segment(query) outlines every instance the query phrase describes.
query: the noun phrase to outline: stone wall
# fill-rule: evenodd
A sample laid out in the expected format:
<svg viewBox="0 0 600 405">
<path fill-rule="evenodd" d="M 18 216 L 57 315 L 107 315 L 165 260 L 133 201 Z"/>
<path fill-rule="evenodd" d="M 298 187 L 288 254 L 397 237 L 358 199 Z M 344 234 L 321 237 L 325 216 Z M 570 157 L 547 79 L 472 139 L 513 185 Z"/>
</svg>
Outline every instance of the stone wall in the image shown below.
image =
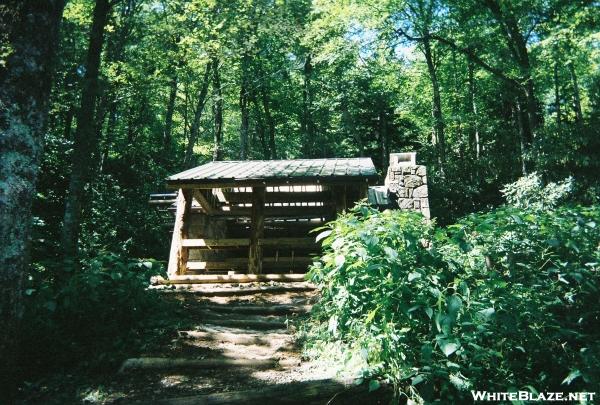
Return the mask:
<svg viewBox="0 0 600 405">
<path fill-rule="evenodd" d="M 426 218 L 430 218 L 427 180 L 426 169 L 425 165 L 416 165 L 416 153 L 412 152 L 408 153 L 398 153 L 390 154 L 390 161 L 385 182 L 388 191 L 388 195 L 391 200 L 395 202 L 395 206 L 400 209 L 414 210 L 422 213 Z"/>
</svg>

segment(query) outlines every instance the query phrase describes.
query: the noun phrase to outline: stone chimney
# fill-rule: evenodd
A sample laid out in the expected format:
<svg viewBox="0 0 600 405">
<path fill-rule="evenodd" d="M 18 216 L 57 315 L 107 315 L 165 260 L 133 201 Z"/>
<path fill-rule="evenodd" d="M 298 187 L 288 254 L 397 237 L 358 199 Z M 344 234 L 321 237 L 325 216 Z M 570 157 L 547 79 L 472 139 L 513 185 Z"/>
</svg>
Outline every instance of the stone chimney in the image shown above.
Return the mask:
<svg viewBox="0 0 600 405">
<path fill-rule="evenodd" d="M 391 153 L 385 184 L 389 197 L 397 208 L 404 210 L 414 210 L 422 213 L 426 218 L 430 218 L 426 169 L 425 165 L 416 165 L 416 152 L 409 152 L 405 153 Z"/>
</svg>

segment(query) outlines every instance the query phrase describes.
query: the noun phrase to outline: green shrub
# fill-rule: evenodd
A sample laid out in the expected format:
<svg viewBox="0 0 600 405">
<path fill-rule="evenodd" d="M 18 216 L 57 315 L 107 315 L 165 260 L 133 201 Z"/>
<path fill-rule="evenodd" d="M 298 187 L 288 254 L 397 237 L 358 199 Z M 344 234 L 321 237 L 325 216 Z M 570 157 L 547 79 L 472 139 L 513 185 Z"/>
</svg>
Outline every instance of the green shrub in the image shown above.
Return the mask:
<svg viewBox="0 0 600 405">
<path fill-rule="evenodd" d="M 416 214 L 396 211 L 379 213 L 361 204 L 330 224 L 323 236 L 324 256 L 311 270 L 311 279 L 321 287 L 322 298 L 308 327 L 307 351 L 339 345 L 346 360 L 363 356 L 363 376 L 384 378 L 393 382 L 397 388 L 415 399 L 454 401 L 470 399 L 469 389 L 496 391 L 524 389 L 543 391 L 598 391 L 600 355 L 600 310 L 598 300 L 600 256 L 599 207 L 564 207 L 545 212 L 505 207 L 483 214 L 473 214 L 444 230 L 433 231 L 435 226 Z"/>
<path fill-rule="evenodd" d="M 22 335 L 23 358 L 28 367 L 26 374 L 39 374 L 52 369 L 80 364 L 86 364 L 101 367 L 112 367 L 129 351 L 142 349 L 147 339 L 141 333 L 142 326 L 152 323 L 166 307 L 157 295 L 147 290 L 150 276 L 164 273 L 162 264 L 153 260 L 126 259 L 112 253 L 104 252 L 93 258 L 85 260 L 79 272 L 59 281 L 52 281 L 46 277 L 47 270 L 39 264 L 33 272 L 26 292 L 26 309 L 24 327 Z"/>
</svg>

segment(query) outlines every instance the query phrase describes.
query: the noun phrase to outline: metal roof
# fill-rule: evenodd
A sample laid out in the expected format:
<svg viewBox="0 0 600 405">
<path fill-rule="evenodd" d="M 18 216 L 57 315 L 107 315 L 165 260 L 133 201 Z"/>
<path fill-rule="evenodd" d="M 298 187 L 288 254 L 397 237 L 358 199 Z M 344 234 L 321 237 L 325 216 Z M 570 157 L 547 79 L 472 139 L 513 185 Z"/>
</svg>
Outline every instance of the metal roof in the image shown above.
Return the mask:
<svg viewBox="0 0 600 405">
<path fill-rule="evenodd" d="M 377 180 L 377 174 L 371 158 L 333 158 L 330 159 L 263 160 L 237 161 L 215 161 L 178 173 L 167 178 L 167 185 L 172 186 L 184 185 L 208 186 L 217 184 L 222 185 L 232 184 L 232 186 L 257 184 L 325 183 L 370 182 Z"/>
</svg>

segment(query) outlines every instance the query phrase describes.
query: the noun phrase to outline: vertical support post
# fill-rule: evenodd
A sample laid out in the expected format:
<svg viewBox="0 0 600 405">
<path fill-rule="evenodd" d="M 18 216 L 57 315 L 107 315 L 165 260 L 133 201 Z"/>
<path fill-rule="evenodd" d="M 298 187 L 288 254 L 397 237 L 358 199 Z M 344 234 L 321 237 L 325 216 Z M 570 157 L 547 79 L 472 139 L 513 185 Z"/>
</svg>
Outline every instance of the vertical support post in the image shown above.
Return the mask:
<svg viewBox="0 0 600 405">
<path fill-rule="evenodd" d="M 347 199 L 346 184 L 341 186 L 334 186 L 333 189 L 334 195 L 334 199 L 336 214 L 340 213 L 347 209 Z"/>
<path fill-rule="evenodd" d="M 364 182 L 366 183 L 361 183 L 359 186 L 359 199 L 362 199 L 367 198 L 368 194 L 368 183 Z"/>
<path fill-rule="evenodd" d="M 187 228 L 186 220 L 191 209 L 192 199 L 191 191 L 187 190 L 179 189 L 176 201 L 176 213 L 171 245 L 170 253 L 167 272 L 170 279 L 174 275 L 182 274 L 187 262 L 188 250 L 182 246 L 182 241 L 185 237 Z"/>
<path fill-rule="evenodd" d="M 252 187 L 252 194 L 251 224 L 250 233 L 250 239 L 248 269 L 249 274 L 262 274 L 262 249 L 259 243 L 260 238 L 262 238 L 264 234 L 264 219 L 265 197 L 266 188 L 264 187 Z"/>
</svg>

